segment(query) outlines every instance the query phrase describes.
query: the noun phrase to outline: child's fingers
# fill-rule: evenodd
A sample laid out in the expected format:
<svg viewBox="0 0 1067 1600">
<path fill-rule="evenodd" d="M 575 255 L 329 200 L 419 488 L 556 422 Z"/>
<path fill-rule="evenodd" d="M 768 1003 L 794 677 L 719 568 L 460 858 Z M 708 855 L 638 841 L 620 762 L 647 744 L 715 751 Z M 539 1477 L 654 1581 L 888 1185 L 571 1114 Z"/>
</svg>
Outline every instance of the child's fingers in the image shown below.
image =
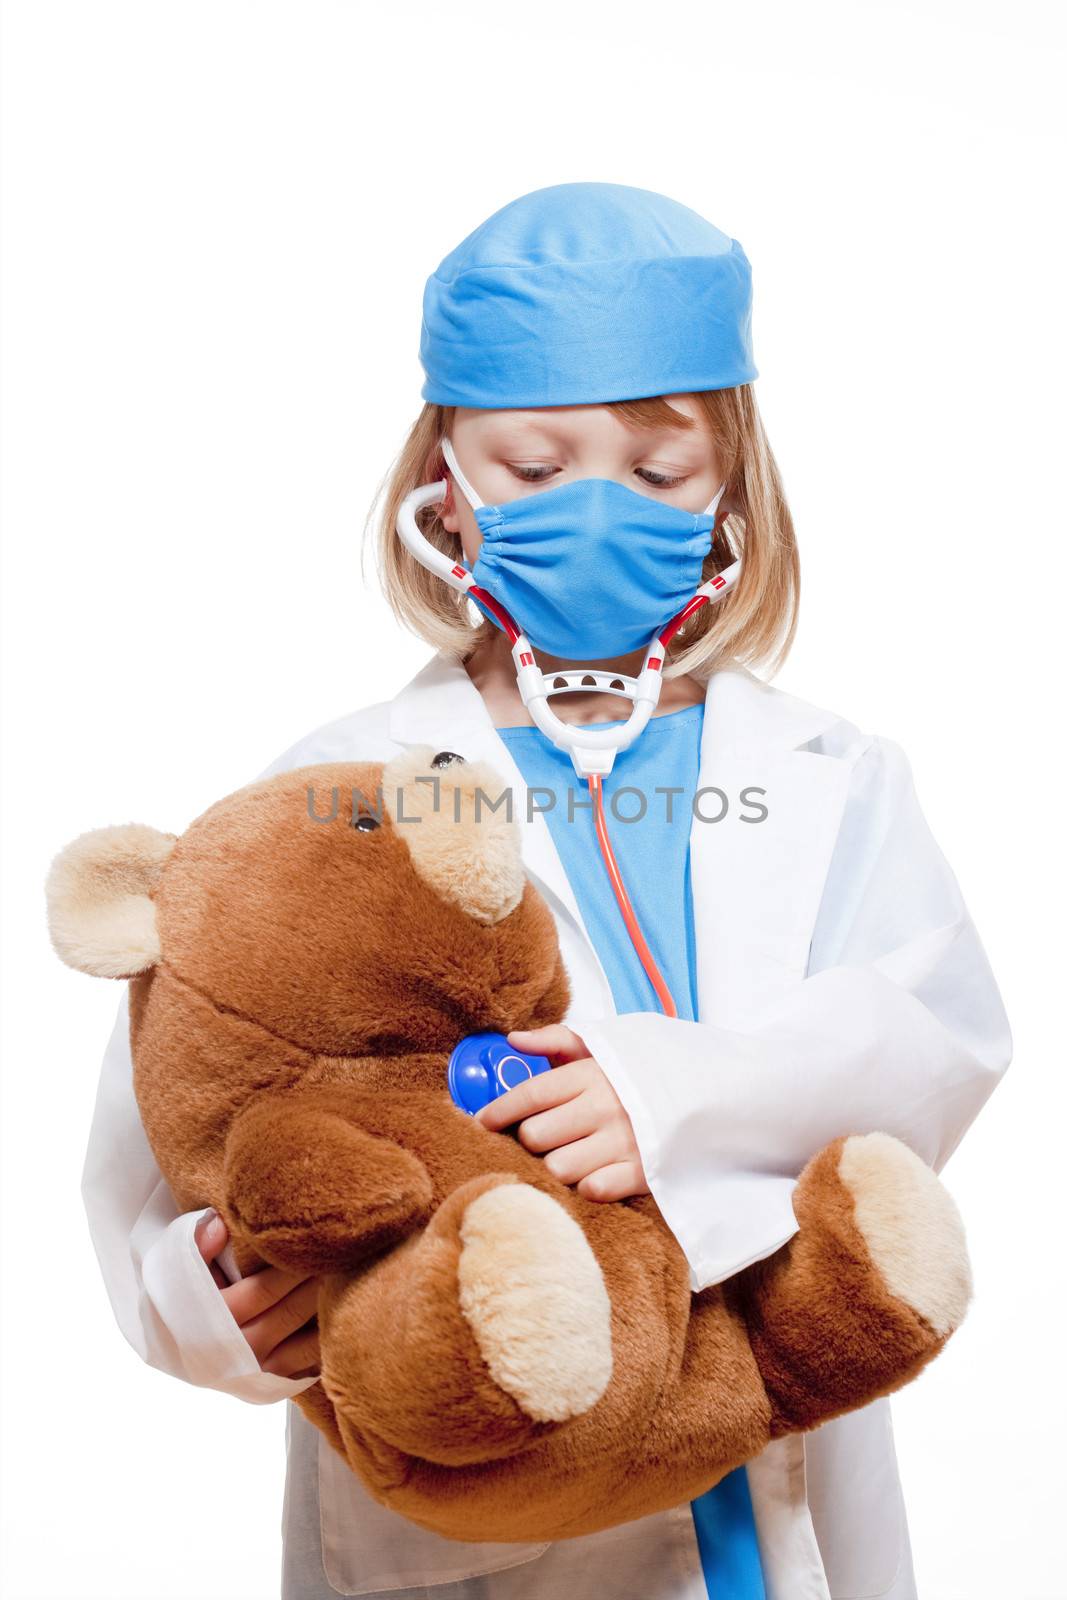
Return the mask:
<svg viewBox="0 0 1067 1600">
<path fill-rule="evenodd" d="M 290 1305 L 288 1315 L 292 1315 L 296 1305 L 309 1304 L 301 1321 L 306 1320 L 316 1310 L 318 1278 L 314 1276 L 274 1267 L 267 1267 L 242 1278 L 223 1291 L 228 1306 L 236 1321 L 243 1327 L 287 1302 L 294 1293 L 300 1294 L 300 1300 Z M 294 1331 L 301 1323 L 295 1322 L 289 1331 Z"/>
<path fill-rule="evenodd" d="M 578 1183 L 576 1192 L 586 1199 L 599 1202 L 611 1202 L 650 1192 L 640 1165 L 634 1161 L 624 1161 L 610 1164 L 588 1175 Z"/>
<path fill-rule="evenodd" d="M 280 1344 L 296 1333 L 306 1331 L 306 1326 L 317 1312 L 318 1294 L 318 1278 L 313 1278 L 304 1282 L 270 1309 L 241 1324 L 241 1331 L 262 1366 Z"/>
<path fill-rule="evenodd" d="M 561 1024 L 555 1024 L 528 1030 L 516 1030 L 505 1036 L 512 1047 L 524 1053 L 544 1056 L 551 1060 L 572 1061 L 588 1056 L 588 1050 L 583 1040 L 571 1029 Z"/>
<path fill-rule="evenodd" d="M 549 1172 L 562 1183 L 572 1186 L 595 1173 L 609 1173 L 613 1170 L 612 1157 L 619 1152 L 618 1136 L 613 1128 L 600 1128 L 588 1136 L 550 1150 L 544 1158 L 544 1163 Z"/>
<path fill-rule="evenodd" d="M 520 1143 L 534 1154 L 544 1154 L 595 1132 L 603 1120 L 601 1110 L 590 1095 L 583 1093 L 545 1111 L 524 1117 L 518 1128 L 517 1135 Z"/>
<path fill-rule="evenodd" d="M 221 1290 L 228 1287 L 229 1281 L 221 1267 L 216 1264 L 215 1259 L 225 1246 L 229 1236 L 226 1224 L 213 1207 L 209 1207 L 194 1227 L 194 1238 L 202 1258 L 208 1266 L 214 1281 Z"/>
<path fill-rule="evenodd" d="M 582 1093 L 588 1084 L 588 1077 L 579 1070 L 580 1063 L 568 1063 L 549 1073 L 543 1073 L 523 1081 L 495 1100 L 489 1102 L 475 1114 L 475 1120 L 492 1131 L 499 1131 L 526 1117 L 563 1103 Z"/>
<path fill-rule="evenodd" d="M 261 1369 L 279 1376 L 294 1378 L 319 1374 L 320 1352 L 317 1318 L 312 1323 L 284 1340 L 271 1351 L 261 1362 Z"/>
</svg>

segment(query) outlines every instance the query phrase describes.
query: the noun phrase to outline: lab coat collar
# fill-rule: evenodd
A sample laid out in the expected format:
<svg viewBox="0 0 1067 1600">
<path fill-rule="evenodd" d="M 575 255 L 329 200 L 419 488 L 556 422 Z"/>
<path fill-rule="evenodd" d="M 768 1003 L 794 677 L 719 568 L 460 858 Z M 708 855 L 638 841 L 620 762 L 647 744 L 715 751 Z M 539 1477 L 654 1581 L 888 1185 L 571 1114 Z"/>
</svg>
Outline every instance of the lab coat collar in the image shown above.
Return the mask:
<svg viewBox="0 0 1067 1600">
<path fill-rule="evenodd" d="M 718 791 L 701 810 L 715 817 L 725 800 L 731 809 L 720 822 L 693 821 L 690 839 L 692 879 L 704 886 L 693 898 L 700 1019 L 741 1030 L 765 1023 L 777 1003 L 806 974 L 813 932 L 849 789 L 854 762 L 871 741 L 837 715 L 770 687 L 742 668 L 713 673 L 708 686 L 698 786 Z M 763 821 L 752 822 L 745 796 L 767 808 Z"/>
<path fill-rule="evenodd" d="M 729 666 L 712 673 L 707 683 L 705 727 L 706 753 L 777 751 L 789 752 L 802 747 L 843 720 L 836 714 L 806 702 L 762 681 L 745 667 Z"/>
</svg>

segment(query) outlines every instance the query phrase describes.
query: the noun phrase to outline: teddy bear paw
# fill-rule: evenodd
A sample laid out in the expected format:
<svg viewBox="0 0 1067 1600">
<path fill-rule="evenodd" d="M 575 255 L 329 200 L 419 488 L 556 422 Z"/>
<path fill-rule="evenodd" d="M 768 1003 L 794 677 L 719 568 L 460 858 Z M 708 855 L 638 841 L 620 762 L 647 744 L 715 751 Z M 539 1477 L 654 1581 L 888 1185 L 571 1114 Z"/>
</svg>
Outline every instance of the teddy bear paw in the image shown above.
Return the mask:
<svg viewBox="0 0 1067 1600">
<path fill-rule="evenodd" d="M 855 1219 L 872 1260 L 892 1293 L 912 1307 L 939 1337 L 947 1336 L 962 1322 L 972 1291 L 971 1274 L 962 1219 L 951 1196 L 932 1169 L 903 1142 L 884 1132 L 847 1137 L 841 1149 L 838 1172 L 853 1197 Z"/>
<path fill-rule="evenodd" d="M 581 1227 L 552 1197 L 525 1183 L 506 1183 L 482 1192 L 466 1207 L 459 1230 L 461 1246 L 458 1269 L 460 1307 L 495 1382 L 513 1398 L 525 1414 L 536 1421 L 561 1422 L 587 1412 L 606 1391 L 612 1372 L 611 1305 L 600 1267 Z"/>
</svg>

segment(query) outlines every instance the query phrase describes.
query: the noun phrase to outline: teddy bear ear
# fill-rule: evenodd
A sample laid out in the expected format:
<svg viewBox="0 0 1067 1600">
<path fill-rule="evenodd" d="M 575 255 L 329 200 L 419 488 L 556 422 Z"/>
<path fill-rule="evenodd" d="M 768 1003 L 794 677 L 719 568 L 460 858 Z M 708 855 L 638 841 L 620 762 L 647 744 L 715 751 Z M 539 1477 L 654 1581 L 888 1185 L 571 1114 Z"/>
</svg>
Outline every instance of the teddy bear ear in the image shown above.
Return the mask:
<svg viewBox="0 0 1067 1600">
<path fill-rule="evenodd" d="M 93 975 L 124 979 L 145 971 L 159 960 L 161 952 L 152 892 L 178 838 L 137 823 L 95 829 L 76 838 L 55 857 L 45 883 L 49 930 L 55 951 L 66 964 Z"/>
</svg>

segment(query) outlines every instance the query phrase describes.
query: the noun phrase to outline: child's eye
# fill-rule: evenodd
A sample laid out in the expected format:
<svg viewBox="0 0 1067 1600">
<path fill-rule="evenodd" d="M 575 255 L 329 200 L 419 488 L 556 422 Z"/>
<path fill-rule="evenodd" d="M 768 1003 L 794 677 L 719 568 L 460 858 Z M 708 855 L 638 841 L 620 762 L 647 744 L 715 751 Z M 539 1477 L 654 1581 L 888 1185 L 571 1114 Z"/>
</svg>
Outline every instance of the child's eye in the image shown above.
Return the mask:
<svg viewBox="0 0 1067 1600">
<path fill-rule="evenodd" d="M 509 463 L 509 470 L 517 477 L 526 482 L 535 483 L 545 482 L 558 471 L 557 467 L 546 464 L 536 464 L 528 465 Z M 638 475 L 651 486 L 660 488 L 673 489 L 686 481 L 686 475 L 673 475 L 650 469 L 636 469 Z"/>
</svg>

